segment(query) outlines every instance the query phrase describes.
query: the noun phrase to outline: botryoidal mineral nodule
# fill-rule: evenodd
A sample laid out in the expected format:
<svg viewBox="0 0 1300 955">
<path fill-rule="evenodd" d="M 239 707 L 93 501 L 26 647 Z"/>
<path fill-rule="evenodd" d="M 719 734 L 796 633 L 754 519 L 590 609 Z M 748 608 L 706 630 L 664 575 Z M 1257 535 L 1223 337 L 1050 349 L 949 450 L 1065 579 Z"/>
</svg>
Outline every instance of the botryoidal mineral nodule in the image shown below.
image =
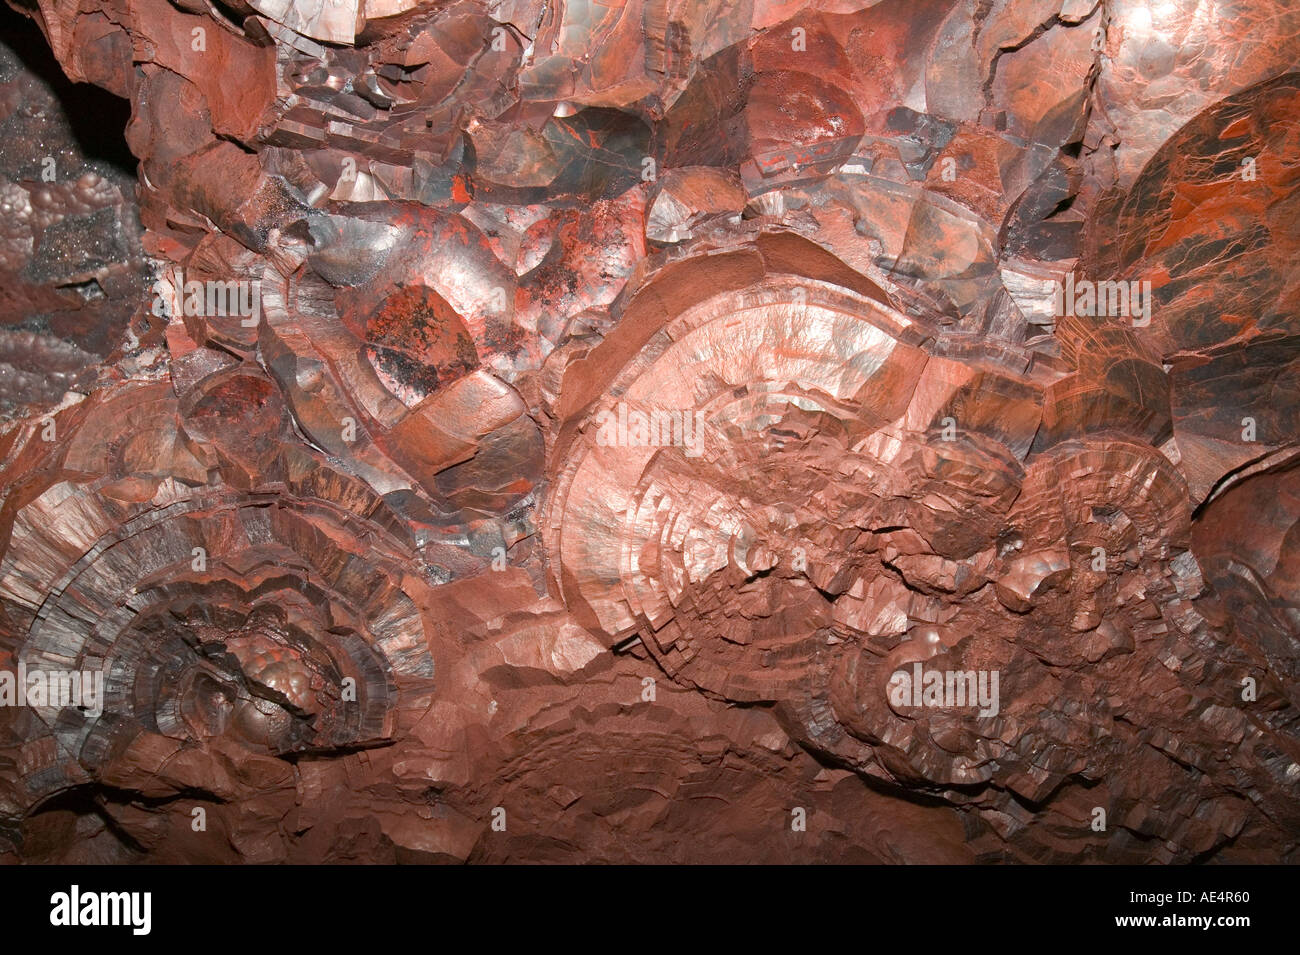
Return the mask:
<svg viewBox="0 0 1300 955">
<path fill-rule="evenodd" d="M 87 156 L 51 82 L 10 50 L 0 57 L 0 488 L 0 851 L 9 861 L 1140 862 L 1295 861 L 1300 828 L 1300 8 L 1288 0 L 822 0 L 541 2 L 41 0 L 23 6 L 66 75 L 127 100 L 136 180 Z"/>
</svg>

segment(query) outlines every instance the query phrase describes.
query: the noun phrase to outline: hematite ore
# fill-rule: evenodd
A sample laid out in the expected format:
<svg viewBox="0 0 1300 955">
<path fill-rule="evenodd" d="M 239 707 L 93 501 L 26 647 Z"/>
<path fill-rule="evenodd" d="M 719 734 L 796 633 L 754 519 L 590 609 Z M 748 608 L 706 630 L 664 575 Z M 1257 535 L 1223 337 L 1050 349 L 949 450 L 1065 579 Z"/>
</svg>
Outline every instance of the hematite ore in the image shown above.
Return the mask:
<svg viewBox="0 0 1300 955">
<path fill-rule="evenodd" d="M 1043 2 L 578 3 L 368 0 L 323 4 L 180 3 L 24 4 L 66 75 L 126 100 L 137 181 L 85 157 L 85 116 L 57 112 L 68 85 L 12 53 L 0 58 L 0 318 L 0 670 L 104 672 L 102 713 L 73 705 L 0 707 L 0 828 L 7 857 L 27 861 L 726 861 L 1056 862 L 1295 861 L 1300 829 L 1300 286 L 1297 282 L 1300 7 L 1289 0 Z M 184 307 L 190 286 L 257 291 L 257 309 Z M 898 673 L 944 675 L 944 695 L 890 693 Z M 988 675 L 985 703 L 945 692 Z"/>
</svg>

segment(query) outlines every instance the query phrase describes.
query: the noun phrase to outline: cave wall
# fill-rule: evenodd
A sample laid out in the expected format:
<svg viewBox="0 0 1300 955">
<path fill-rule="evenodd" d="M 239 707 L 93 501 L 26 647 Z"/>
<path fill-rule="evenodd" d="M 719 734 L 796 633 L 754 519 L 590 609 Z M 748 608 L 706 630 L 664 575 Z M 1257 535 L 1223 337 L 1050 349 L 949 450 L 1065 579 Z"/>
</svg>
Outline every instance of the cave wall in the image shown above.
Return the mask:
<svg viewBox="0 0 1300 955">
<path fill-rule="evenodd" d="M 0 52 L 0 414 L 0 850 L 9 862 L 1293 862 L 1300 826 L 1300 10 L 1284 0 L 848 0 L 700 3 L 677 0 L 257 0 L 12 0 L 16 19 Z M 78 675 L 81 698 L 52 696 L 54 674 Z"/>
</svg>

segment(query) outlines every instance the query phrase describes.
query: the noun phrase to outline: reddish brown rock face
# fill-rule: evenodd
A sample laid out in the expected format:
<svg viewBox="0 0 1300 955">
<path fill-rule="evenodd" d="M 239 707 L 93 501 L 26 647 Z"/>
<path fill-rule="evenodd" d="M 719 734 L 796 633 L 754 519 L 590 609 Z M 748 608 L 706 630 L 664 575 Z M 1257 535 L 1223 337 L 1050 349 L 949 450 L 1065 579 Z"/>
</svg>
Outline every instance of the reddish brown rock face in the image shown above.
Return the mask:
<svg viewBox="0 0 1300 955">
<path fill-rule="evenodd" d="M 1295 861 L 1300 838 L 1300 230 L 1300 10 L 1287 0 L 744 3 L 347 0 L 342 3 L 18 2 L 0 58 L 0 488 L 0 850 L 9 861 L 1118 862 Z M 14 51 L 38 27 L 66 76 L 120 96 L 137 180 L 100 158 L 48 54 Z"/>
</svg>

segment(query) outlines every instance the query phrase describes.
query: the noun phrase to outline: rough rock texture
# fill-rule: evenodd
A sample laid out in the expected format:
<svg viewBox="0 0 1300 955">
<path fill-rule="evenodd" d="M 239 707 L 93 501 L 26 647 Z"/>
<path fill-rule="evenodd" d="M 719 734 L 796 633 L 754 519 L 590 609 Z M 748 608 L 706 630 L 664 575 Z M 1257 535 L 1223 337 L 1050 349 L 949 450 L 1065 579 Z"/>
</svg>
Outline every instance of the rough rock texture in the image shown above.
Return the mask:
<svg viewBox="0 0 1300 955">
<path fill-rule="evenodd" d="M 63 75 L 34 24 L 6 8 L 0 21 L 0 417 L 8 419 L 29 406 L 52 407 L 87 391 L 95 382 L 106 360 L 115 361 L 133 345 L 127 329 L 140 304 L 140 284 L 146 272 L 131 172 L 136 164 L 121 138 L 121 127 L 129 117 L 128 104 L 95 87 L 74 87 Z"/>
<path fill-rule="evenodd" d="M 257 0 L 10 0 L 37 24 L 66 75 L 126 99 L 138 182 L 86 159 L 35 67 L 0 49 L 0 271 L 0 501 L 0 704 L 0 835 L 9 861 L 1125 862 L 1297 861 L 1300 840 L 1300 8 L 1290 0 L 593 0 Z M 103 674 L 100 699 L 32 695 L 20 676 Z"/>
</svg>

